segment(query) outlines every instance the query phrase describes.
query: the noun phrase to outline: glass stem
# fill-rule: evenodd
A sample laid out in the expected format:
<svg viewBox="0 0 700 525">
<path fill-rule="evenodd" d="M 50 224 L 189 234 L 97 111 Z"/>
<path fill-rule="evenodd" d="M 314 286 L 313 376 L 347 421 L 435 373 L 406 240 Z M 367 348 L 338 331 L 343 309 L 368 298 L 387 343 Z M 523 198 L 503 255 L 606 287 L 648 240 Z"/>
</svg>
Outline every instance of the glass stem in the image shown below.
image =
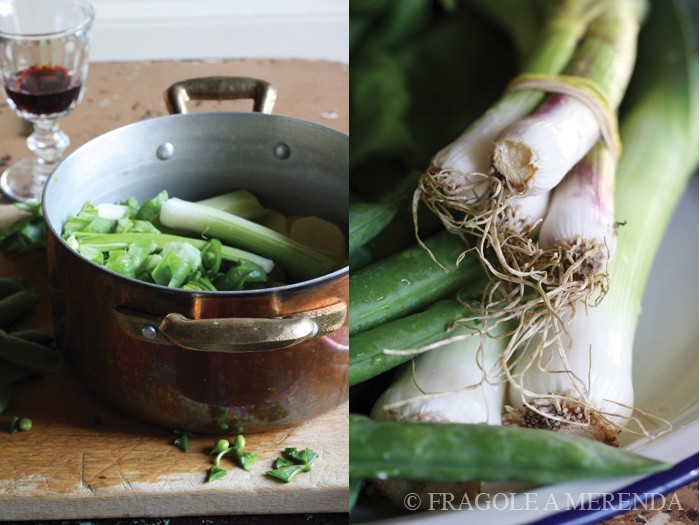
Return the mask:
<svg viewBox="0 0 700 525">
<path fill-rule="evenodd" d="M 34 186 L 43 187 L 47 179 L 62 159 L 63 153 L 70 143 L 68 136 L 60 129 L 57 119 L 37 119 L 33 121 L 34 127 L 34 131 L 27 139 L 27 144 L 29 149 L 34 152 L 36 156 L 34 168 Z"/>
</svg>

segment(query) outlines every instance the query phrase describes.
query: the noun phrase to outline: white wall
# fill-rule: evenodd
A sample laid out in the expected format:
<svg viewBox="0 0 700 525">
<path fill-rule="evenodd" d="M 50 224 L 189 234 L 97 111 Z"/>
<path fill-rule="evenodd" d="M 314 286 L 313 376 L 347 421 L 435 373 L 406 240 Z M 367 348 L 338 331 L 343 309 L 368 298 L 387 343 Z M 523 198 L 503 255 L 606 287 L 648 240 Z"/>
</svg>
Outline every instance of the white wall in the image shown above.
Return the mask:
<svg viewBox="0 0 700 525">
<path fill-rule="evenodd" d="M 349 63 L 348 0 L 91 0 L 97 12 L 92 41 L 91 60 L 96 61 L 221 58 L 289 58 L 322 59 Z"/>
</svg>

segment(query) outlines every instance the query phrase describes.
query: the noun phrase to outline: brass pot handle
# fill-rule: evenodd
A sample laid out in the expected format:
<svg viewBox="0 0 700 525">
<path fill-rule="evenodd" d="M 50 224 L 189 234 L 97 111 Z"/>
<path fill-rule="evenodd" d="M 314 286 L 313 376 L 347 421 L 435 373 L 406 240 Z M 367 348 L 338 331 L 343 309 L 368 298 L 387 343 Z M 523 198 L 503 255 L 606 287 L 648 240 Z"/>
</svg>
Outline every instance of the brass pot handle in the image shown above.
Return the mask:
<svg viewBox="0 0 700 525">
<path fill-rule="evenodd" d="M 170 113 L 188 114 L 187 102 L 191 100 L 216 100 L 253 99 L 253 112 L 271 113 L 276 100 L 277 90 L 266 81 L 247 77 L 202 77 L 190 79 L 175 83 L 166 90 L 165 95 L 166 104 Z"/>
<path fill-rule="evenodd" d="M 313 310 L 296 313 L 283 318 L 236 318 L 190 319 L 180 313 L 171 313 L 165 316 L 156 316 L 120 307 L 116 308 L 116 317 L 121 329 L 133 338 L 159 344 L 173 344 L 189 350 L 230 353 L 272 350 L 290 347 L 306 340 L 331 334 L 341 327 L 345 320 L 347 311 L 347 305 L 342 302 L 333 305 Z"/>
</svg>

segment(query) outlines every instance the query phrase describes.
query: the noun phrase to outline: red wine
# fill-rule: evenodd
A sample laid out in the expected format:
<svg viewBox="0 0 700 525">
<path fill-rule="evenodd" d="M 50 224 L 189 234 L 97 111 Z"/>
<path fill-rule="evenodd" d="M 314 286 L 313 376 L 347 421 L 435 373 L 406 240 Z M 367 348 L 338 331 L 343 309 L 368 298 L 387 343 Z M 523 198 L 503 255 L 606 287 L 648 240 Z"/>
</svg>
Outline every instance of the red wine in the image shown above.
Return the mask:
<svg viewBox="0 0 700 525">
<path fill-rule="evenodd" d="M 58 66 L 41 65 L 28 68 L 17 72 L 15 76 L 7 80 L 5 86 L 8 97 L 14 104 L 19 112 L 31 115 L 51 115 L 66 111 L 79 96 L 81 86 L 79 82 L 74 81 L 69 71 L 62 67 Z"/>
</svg>

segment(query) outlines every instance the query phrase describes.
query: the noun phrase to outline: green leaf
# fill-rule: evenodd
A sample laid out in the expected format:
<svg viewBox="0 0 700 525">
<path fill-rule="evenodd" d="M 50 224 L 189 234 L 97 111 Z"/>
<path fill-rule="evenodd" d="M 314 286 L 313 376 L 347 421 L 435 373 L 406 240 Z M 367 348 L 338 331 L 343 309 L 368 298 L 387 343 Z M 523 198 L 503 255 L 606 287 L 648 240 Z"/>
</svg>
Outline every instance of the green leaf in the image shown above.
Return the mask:
<svg viewBox="0 0 700 525">
<path fill-rule="evenodd" d="M 40 203 L 17 203 L 16 207 L 31 214 L 31 215 L 14 222 L 0 232 L 0 248 L 7 253 L 21 253 L 37 247 L 43 247 L 45 243 L 45 229 L 41 205 Z"/>
<path fill-rule="evenodd" d="M 307 472 L 313 469 L 312 468 L 311 465 L 303 464 L 301 465 L 294 465 L 286 466 L 267 471 L 266 474 L 267 476 L 275 478 L 284 482 L 291 482 L 294 477 L 298 474 L 302 472 Z"/>
<path fill-rule="evenodd" d="M 261 266 L 246 259 L 240 259 L 236 265 L 232 267 L 224 274 L 219 274 L 214 281 L 214 285 L 217 290 L 240 290 L 245 289 L 255 284 L 262 284 L 267 282 L 267 275 Z"/>
<path fill-rule="evenodd" d="M 224 477 L 227 472 L 227 471 L 219 467 L 215 466 L 211 466 L 209 470 L 208 479 L 207 477 L 207 482 L 211 482 L 221 478 Z"/>
<path fill-rule="evenodd" d="M 172 443 L 185 453 L 189 452 L 189 433 L 183 433 L 177 438 Z"/>
<path fill-rule="evenodd" d="M 241 451 L 237 449 L 234 455 L 240 467 L 247 471 L 248 471 L 250 466 L 259 458 L 260 455 L 249 452 Z"/>
<path fill-rule="evenodd" d="M 287 458 L 301 464 L 311 464 L 317 456 L 317 454 L 313 449 L 307 448 L 303 450 L 299 450 L 295 448 L 286 448 L 284 453 Z"/>
<path fill-rule="evenodd" d="M 371 156 L 379 154 L 387 156 L 397 155 L 413 146 L 413 139 L 406 124 L 411 98 L 404 71 L 397 58 L 380 51 L 369 56 L 364 56 L 352 65 L 357 72 L 351 78 L 351 95 L 353 138 L 350 165 L 358 165 Z"/>
<path fill-rule="evenodd" d="M 274 468 L 277 469 L 283 467 L 290 466 L 295 464 L 294 462 L 288 459 L 282 457 L 278 457 L 275 462 L 274 464 Z"/>
<path fill-rule="evenodd" d="M 136 219 L 148 221 L 158 228 L 160 227 L 160 222 L 159 218 L 162 204 L 168 200 L 168 194 L 166 190 L 163 190 L 155 197 L 149 200 L 145 201 L 136 214 Z"/>
<path fill-rule="evenodd" d="M 151 254 L 157 250 L 157 244 L 152 239 L 139 239 L 130 243 L 126 251 L 120 250 L 114 250 L 109 253 L 109 257 L 105 267 L 117 273 L 133 278 L 141 268 Z"/>
<path fill-rule="evenodd" d="M 199 267 L 201 263 L 201 258 L 199 250 L 188 243 L 180 242 L 172 242 L 164 245 L 161 253 L 162 259 L 154 269 L 151 274 L 154 282 L 160 285 L 177 288 L 181 286 Z"/>
<path fill-rule="evenodd" d="M 145 220 L 139 220 L 127 218 L 121 218 L 117 222 L 115 233 L 150 233 L 157 234 L 161 231 L 150 222 Z"/>
</svg>

